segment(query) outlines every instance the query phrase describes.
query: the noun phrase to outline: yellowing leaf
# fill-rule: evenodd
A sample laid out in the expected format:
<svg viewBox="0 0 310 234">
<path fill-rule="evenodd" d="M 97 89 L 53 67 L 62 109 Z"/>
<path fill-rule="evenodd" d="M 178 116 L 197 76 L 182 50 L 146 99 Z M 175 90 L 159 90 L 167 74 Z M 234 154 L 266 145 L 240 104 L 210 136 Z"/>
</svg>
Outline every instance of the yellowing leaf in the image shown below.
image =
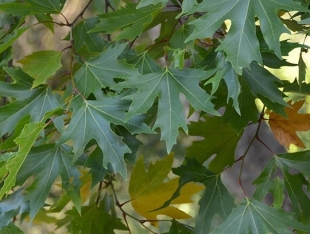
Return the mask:
<svg viewBox="0 0 310 234">
<path fill-rule="evenodd" d="M 275 136 L 282 145 L 284 145 L 288 150 L 291 143 L 299 147 L 305 148 L 305 146 L 301 140 L 296 134 L 296 131 L 306 131 L 310 129 L 310 114 L 299 114 L 298 111 L 302 106 L 304 104 L 304 100 L 296 102 L 292 106 L 290 101 L 289 103 L 293 108 L 288 107 L 284 108 L 287 115 L 287 119 L 273 112 L 270 113 L 269 120 L 269 124 Z"/>
<path fill-rule="evenodd" d="M 132 200 L 131 203 L 134 209 L 148 220 L 151 220 L 151 225 L 156 225 L 157 215 L 166 215 L 176 219 L 186 219 L 191 218 L 191 216 L 175 207 L 171 206 L 159 209 L 166 201 L 170 199 L 178 187 L 179 183 L 179 178 L 173 179 L 165 183 L 163 182 L 170 171 L 173 161 L 173 154 L 168 154 L 163 160 L 155 162 L 155 164 L 151 164 L 147 172 L 145 172 L 143 156 L 138 160 L 131 176 L 129 187 L 129 193 Z M 190 203 L 192 202 L 190 196 L 198 192 L 205 187 L 192 183 L 188 183 L 181 189 L 180 196 L 172 200 L 171 204 Z"/>
</svg>

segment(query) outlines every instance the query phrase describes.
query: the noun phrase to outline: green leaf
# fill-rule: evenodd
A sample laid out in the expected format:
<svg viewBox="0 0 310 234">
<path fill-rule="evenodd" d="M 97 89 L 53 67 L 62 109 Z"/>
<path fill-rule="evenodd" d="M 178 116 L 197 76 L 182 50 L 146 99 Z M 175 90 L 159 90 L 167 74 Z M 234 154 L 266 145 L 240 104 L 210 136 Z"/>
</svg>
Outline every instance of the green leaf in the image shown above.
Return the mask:
<svg viewBox="0 0 310 234">
<path fill-rule="evenodd" d="M 15 2 L 3 4 L 0 5 L 0 10 L 15 15 L 24 15 L 41 13 L 58 14 L 64 6 L 65 0 L 47 0 L 43 1 L 37 0 L 25 0 L 26 4 L 24 3 L 15 3 Z"/>
<path fill-rule="evenodd" d="M 285 188 L 290 199 L 292 205 L 292 209 L 297 220 L 301 221 L 303 223 L 307 224 L 309 228 L 310 222 L 310 208 L 308 205 L 310 201 L 309 197 L 309 193 L 308 193 L 304 191 L 304 187 L 308 185 L 306 180 L 301 174 L 297 174 L 293 175 L 289 173 L 287 169 L 280 168 L 283 170 L 284 178 L 284 182 Z"/>
<path fill-rule="evenodd" d="M 6 226 L 0 229 L 1 234 L 24 234 L 24 232 L 19 229 L 16 225 L 11 222 L 7 225 L 9 226 Z"/>
<path fill-rule="evenodd" d="M 208 233 L 212 226 L 212 222 L 213 218 L 217 213 L 224 221 L 235 206 L 233 198 L 228 191 L 221 181 L 220 176 L 211 172 L 198 162 L 194 159 L 187 159 L 187 164 L 173 170 L 174 173 L 180 176 L 179 186 L 173 197 L 178 193 L 183 185 L 191 181 L 203 183 L 207 187 L 202 197 L 199 202 L 200 207 L 197 218 L 195 229 L 195 233 L 200 234 Z"/>
<path fill-rule="evenodd" d="M 211 38 L 216 31 L 222 24 L 227 19 L 231 20 L 231 27 L 224 40 L 218 48 L 217 50 L 223 50 L 227 55 L 227 61 L 232 63 L 233 68 L 241 75 L 242 68 L 249 67 L 253 60 L 262 63 L 262 58 L 260 54 L 258 41 L 256 34 L 255 17 L 259 18 L 259 24 L 265 40 L 270 49 L 281 59 L 281 55 L 279 38 L 282 33 L 289 33 L 288 29 L 282 23 L 277 14 L 278 9 L 290 11 L 293 10 L 306 12 L 308 10 L 300 5 L 300 4 L 290 0 L 256 1 L 258 0 L 233 0 L 228 2 L 225 0 L 220 0 L 215 2 L 212 0 L 203 0 L 198 6 L 194 7 L 190 13 L 198 11 L 201 12 L 207 12 L 206 14 L 191 23 L 196 26 L 196 28 L 192 35 L 187 40 L 187 41 L 196 39 Z"/>
<path fill-rule="evenodd" d="M 15 139 L 15 142 L 19 145 L 19 149 L 16 154 L 15 157 L 11 158 L 3 167 L 4 168 L 0 168 L 0 171 L 5 170 L 7 170 L 8 174 L 4 181 L 4 185 L 2 187 L 0 191 L 0 199 L 15 185 L 16 179 L 17 174 L 26 158 L 32 146 L 36 140 L 39 134 L 43 129 L 45 127 L 45 123 L 43 122 L 33 122 L 35 123 L 25 124 L 24 128 L 18 138 Z"/>
<path fill-rule="evenodd" d="M 209 169 L 214 172 L 220 173 L 226 166 L 230 166 L 234 163 L 235 149 L 239 140 L 242 135 L 237 133 L 230 125 L 226 123 L 219 117 L 211 117 L 207 115 L 203 116 L 204 121 L 192 122 L 189 126 L 189 135 L 194 136 L 200 136 L 205 138 L 202 140 L 194 141 L 192 146 L 189 147 L 187 155 L 188 157 L 197 159 L 201 163 L 205 162 L 208 159 L 213 155 L 216 154 L 216 157 L 211 161 L 209 165 Z"/>
<path fill-rule="evenodd" d="M 123 29 L 121 33 L 117 36 L 115 40 L 127 39 L 131 41 L 135 39 L 138 35 L 139 37 L 143 31 L 152 21 L 158 13 L 162 10 L 162 6 L 158 5 L 154 6 L 149 6 L 137 9 L 136 8 L 137 5 L 132 3 L 128 2 L 125 8 L 122 8 L 114 12 L 107 13 L 100 16 L 100 23 L 96 25 L 96 27 L 88 32 L 103 32 L 112 33 L 119 29 Z"/>
<path fill-rule="evenodd" d="M 212 230 L 211 234 L 228 233 L 272 233 L 290 234 L 292 232 L 287 228 L 290 227 L 304 231 L 310 231 L 310 227 L 299 222 L 292 218 L 292 216 L 280 209 L 268 206 L 255 200 L 251 201 L 247 197 L 246 200 L 236 208 L 233 211 L 224 222 L 213 231 Z"/>
<path fill-rule="evenodd" d="M 199 3 L 195 0 L 183 0 L 182 3 L 182 7 L 181 5 L 182 11 L 177 17 L 178 18 L 179 18 L 183 15 L 185 14 L 193 8 L 193 6 L 195 6 Z"/>
<path fill-rule="evenodd" d="M 42 119 L 46 112 L 50 111 L 59 107 L 59 104 L 55 97 L 52 93 L 50 89 L 45 87 L 41 87 L 28 91 L 24 92 L 26 93 L 21 93 L 21 97 L 28 95 L 24 100 L 18 99 L 7 105 L 0 107 L 0 135 L 2 136 L 6 133 L 11 133 L 19 121 L 24 117 L 30 115 L 31 117 L 31 122 L 35 121 L 39 121 Z M 13 90 L 13 95 L 16 90 Z"/>
<path fill-rule="evenodd" d="M 98 93 L 102 93 L 101 89 L 107 87 L 115 87 L 116 83 L 113 78 L 127 78 L 133 75 L 138 75 L 139 73 L 133 67 L 122 60 L 117 60 L 118 57 L 126 47 L 126 44 L 119 44 L 114 47 L 110 47 L 103 52 L 98 56 L 85 62 L 82 67 L 78 70 L 74 76 L 77 88 L 81 94 L 86 97 L 91 93 L 95 94 Z"/>
<path fill-rule="evenodd" d="M 115 234 L 114 229 L 121 230 L 127 230 L 127 227 L 122 223 L 120 219 L 107 213 L 101 208 L 95 204 L 91 206 L 83 206 L 82 209 L 81 216 L 73 210 L 70 210 L 66 213 L 74 218 L 69 224 L 69 227 L 74 225 L 74 229 L 79 231 L 73 233 L 89 234 L 100 233 Z"/>
<path fill-rule="evenodd" d="M 257 108 L 255 104 L 255 98 L 249 88 L 249 87 L 243 79 L 240 79 L 240 84 L 241 88 L 240 93 L 238 99 L 240 113 L 237 112 L 235 108 L 231 106 L 227 106 L 225 112 L 223 116 L 223 118 L 225 122 L 229 122 L 234 129 L 239 133 L 241 133 L 245 127 L 250 123 L 248 122 L 256 123 L 258 120 L 258 112 Z"/>
<path fill-rule="evenodd" d="M 205 84 L 212 83 L 212 94 L 214 94 L 218 87 L 220 82 L 222 79 L 225 81 L 227 88 L 228 91 L 227 96 L 227 101 L 228 103 L 230 97 L 233 101 L 233 106 L 238 114 L 240 115 L 240 111 L 238 97 L 240 93 L 241 89 L 240 86 L 236 72 L 232 68 L 231 64 L 226 61 L 225 62 L 225 58 L 222 53 L 218 53 L 216 60 L 216 67 L 220 68 L 220 69 L 213 78 L 209 79 Z"/>
<path fill-rule="evenodd" d="M 304 82 L 305 82 L 306 78 L 306 68 L 307 68 L 302 56 L 302 54 L 301 52 L 299 56 L 298 67 L 298 83 L 301 84 Z M 301 90 L 301 85 L 300 87 L 300 92 Z"/>
<path fill-rule="evenodd" d="M 31 208 L 30 213 L 31 222 L 40 209 L 44 205 L 45 201 L 56 178 L 60 175 L 62 179 L 62 185 L 73 202 L 76 209 L 80 212 L 81 208 L 80 191 L 80 178 L 81 174 L 78 170 L 75 165 L 72 165 L 72 154 L 71 156 L 69 147 L 64 147 L 56 148 L 54 144 L 49 144 L 47 145 L 42 145 L 31 149 L 27 157 L 23 163 L 17 175 L 17 183 L 21 185 L 30 177 L 35 175 L 35 179 L 27 190 L 27 200 L 30 200 L 30 204 Z"/>
<path fill-rule="evenodd" d="M 268 52 L 264 52 L 263 54 L 262 52 L 263 64 L 266 66 L 272 68 L 279 68 L 283 66 L 296 66 L 296 64 L 291 64 L 293 63 L 288 62 L 284 59 L 282 59 L 280 60 L 277 56 L 272 53 Z"/>
<path fill-rule="evenodd" d="M 133 51 L 129 51 L 127 50 L 125 55 L 123 56 L 127 59 L 126 60 L 128 63 L 133 65 L 138 69 L 139 73 L 143 74 L 147 74 L 155 72 L 161 70 L 157 63 L 150 57 L 147 51 L 143 53 L 139 54 L 134 53 Z"/>
<path fill-rule="evenodd" d="M 40 52 L 35 52 L 30 55 L 29 55 L 18 61 L 19 63 L 23 64 L 23 70 L 27 73 L 32 77 L 34 78 L 34 81 L 32 87 L 33 88 L 41 84 L 44 84 L 49 77 L 55 74 L 58 69 L 61 68 L 61 52 L 55 51 L 38 51 Z"/>
<path fill-rule="evenodd" d="M 159 4 L 163 6 L 165 6 L 167 4 L 168 0 L 141 0 L 137 6 L 137 9 L 150 5 L 155 5 Z"/>
<path fill-rule="evenodd" d="M 157 97 L 159 102 L 158 107 L 157 119 L 153 127 L 155 130 L 158 126 L 161 130 L 161 139 L 165 140 L 168 152 L 170 152 L 172 147 L 176 142 L 176 138 L 178 135 L 178 130 L 180 127 L 187 133 L 187 128 L 185 116 L 177 113 L 183 113 L 183 106 L 180 97 L 180 93 L 183 93 L 191 105 L 197 110 L 202 110 L 215 115 L 219 114 L 215 111 L 211 102 L 211 96 L 206 93 L 199 85 L 200 81 L 212 75 L 215 71 L 206 71 L 195 69 L 185 69 L 181 71 L 174 69 L 170 69 L 166 68 L 164 71 L 151 73 L 144 75 L 133 76 L 129 78 L 124 82 L 120 83 L 119 87 L 126 88 L 135 88 L 139 89 L 136 93 L 126 96 L 125 99 L 132 99 L 132 103 L 127 114 L 127 120 L 138 114 L 146 113 L 150 108 Z"/>
<path fill-rule="evenodd" d="M 295 79 L 292 83 L 288 81 L 283 81 L 283 83 L 281 87 L 283 87 L 283 92 L 290 92 L 304 94 L 310 94 L 310 84 L 304 83 L 297 83 L 299 82 Z"/>
<path fill-rule="evenodd" d="M 260 175 L 259 176 L 253 183 L 256 187 L 255 193 L 253 195 L 254 198 L 260 201 L 264 200 L 263 199 L 267 194 L 270 190 L 272 186 L 272 182 L 270 180 L 276 169 L 276 167 L 275 158 L 271 158 L 271 159 L 267 164 Z"/>
<path fill-rule="evenodd" d="M 242 76 L 243 78 L 249 86 L 250 89 L 253 94 L 257 97 L 262 97 L 267 99 L 271 102 L 273 103 L 277 103 L 283 106 L 283 113 L 284 111 L 284 107 L 289 105 L 282 99 L 284 94 L 280 91 L 275 83 L 276 82 L 281 84 L 281 80 L 280 80 L 265 69 L 259 65 L 257 63 L 253 62 L 250 69 L 248 68 L 244 68 Z M 267 106 L 268 108 L 268 103 L 265 103 Z"/>
<path fill-rule="evenodd" d="M 74 42 L 74 46 L 75 50 L 79 50 L 82 46 L 84 44 L 88 47 L 90 51 L 94 51 L 99 52 L 103 51 L 107 43 L 105 41 L 98 33 L 89 33 L 87 32 L 94 28 L 97 23 L 99 23 L 99 19 L 96 17 L 93 18 L 89 18 L 84 20 L 79 23 L 74 27 L 72 37 L 73 35 Z"/>
<path fill-rule="evenodd" d="M 125 113 L 128 108 L 129 104 L 127 100 L 120 100 L 125 96 L 123 95 L 112 97 L 108 97 L 101 100 L 97 100 L 89 101 L 84 99 L 78 94 L 72 101 L 73 116 L 68 126 L 63 132 L 61 137 L 58 141 L 58 145 L 59 145 L 71 139 L 74 141 L 73 151 L 75 161 L 83 152 L 85 147 L 89 141 L 93 139 L 96 140 L 104 155 L 102 166 L 106 168 L 108 163 L 111 163 L 115 173 L 119 172 L 125 179 L 127 176 L 127 172 L 125 162 L 123 157 L 125 153 L 130 153 L 131 151 L 126 144 L 122 141 L 122 137 L 115 134 L 112 130 L 110 126 L 111 123 L 124 126 L 129 131 L 133 134 L 138 134 L 143 132 L 148 133 L 153 133 L 148 126 L 143 123 L 143 116 L 137 116 L 126 123 L 124 123 Z"/>
<path fill-rule="evenodd" d="M 15 30 L 11 33 L 6 35 L 5 37 L 1 38 L 0 45 L 0 53 L 1 53 L 11 46 L 15 40 L 19 38 L 28 28 L 29 27 L 22 27 Z M 1 6 L 0 4 L 0 8 L 1 10 Z"/>
<path fill-rule="evenodd" d="M 277 161 L 281 163 L 281 165 L 286 165 L 291 168 L 293 168 L 305 175 L 305 176 L 310 177 L 310 151 L 303 151 L 299 152 L 283 154 L 278 154 Z"/>
<path fill-rule="evenodd" d="M 87 161 L 85 162 L 85 166 L 91 168 L 89 172 L 91 175 L 92 173 L 92 178 L 91 187 L 93 187 L 103 180 L 107 174 L 113 174 L 113 169 L 110 167 L 106 168 L 102 167 L 102 163 L 104 155 L 103 155 L 101 150 L 98 146 L 87 158 Z"/>
</svg>

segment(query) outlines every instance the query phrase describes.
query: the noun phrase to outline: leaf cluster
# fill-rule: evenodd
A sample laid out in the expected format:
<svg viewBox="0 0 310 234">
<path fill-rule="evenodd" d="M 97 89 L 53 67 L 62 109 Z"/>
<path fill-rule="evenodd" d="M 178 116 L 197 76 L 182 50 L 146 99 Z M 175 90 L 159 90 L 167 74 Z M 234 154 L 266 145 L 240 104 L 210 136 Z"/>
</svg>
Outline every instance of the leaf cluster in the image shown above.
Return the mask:
<svg viewBox="0 0 310 234">
<path fill-rule="evenodd" d="M 310 2 L 300 0 L 180 0 L 142 0 L 138 1 L 98 0 L 86 1 L 70 13 L 72 1 L 63 0 L 0 0 L 0 233 L 24 233 L 24 224 L 54 224 L 54 233 L 107 233 L 126 232 L 203 234 L 208 233 L 310 233 L 309 171 L 310 165 L 310 150 L 306 134 L 295 133 L 310 131 L 306 100 L 310 92 L 307 54 L 309 46 L 308 36 L 310 24 Z M 255 141 L 268 151 L 268 162 L 253 183 L 256 187 L 252 196 L 242 182 L 247 159 Z M 30 34 L 43 35 L 42 31 L 56 42 L 51 46 L 41 38 L 46 45 L 29 47 L 21 41 Z M 266 122 L 279 143 L 285 146 L 285 153 L 276 151 L 260 134 Z M 235 179 L 238 183 L 242 196 L 234 195 L 225 177 L 228 170 L 239 166 L 239 175 Z M 255 127 L 252 137 L 241 155 L 234 154 L 250 125 Z M 283 67 L 296 67 L 291 81 L 284 80 L 280 72 Z M 299 43 L 283 40 L 282 36 L 288 34 L 301 38 Z M 161 157 L 154 156 L 159 142 L 163 144 Z M 296 62 L 291 61 L 292 51 L 299 51 Z M 151 153 L 144 150 L 153 138 Z M 27 54 L 19 53 L 19 48 L 27 48 Z M 65 218 L 59 219 L 59 212 Z M 183 207 L 192 207 L 186 211 Z M 180 150 L 183 143 L 185 150 Z"/>
</svg>

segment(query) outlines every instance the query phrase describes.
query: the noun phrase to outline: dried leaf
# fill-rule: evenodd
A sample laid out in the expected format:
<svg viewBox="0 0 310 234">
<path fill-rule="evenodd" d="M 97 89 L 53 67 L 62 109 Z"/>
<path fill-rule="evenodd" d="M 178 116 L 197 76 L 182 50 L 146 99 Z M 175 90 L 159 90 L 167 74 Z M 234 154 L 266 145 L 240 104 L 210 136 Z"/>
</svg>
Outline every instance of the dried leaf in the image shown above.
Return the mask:
<svg viewBox="0 0 310 234">
<path fill-rule="evenodd" d="M 287 119 L 280 115 L 275 113 L 276 112 L 271 112 L 269 118 L 269 124 L 275 136 L 281 144 L 285 146 L 288 150 L 291 143 L 299 147 L 305 148 L 305 146 L 299 137 L 297 136 L 296 131 L 306 131 L 310 129 L 310 114 L 301 114 L 297 112 L 302 106 L 304 104 L 304 100 L 302 101 L 298 101 L 291 105 L 291 101 L 287 103 L 293 107 L 285 107 L 285 111 L 287 115 Z"/>
</svg>

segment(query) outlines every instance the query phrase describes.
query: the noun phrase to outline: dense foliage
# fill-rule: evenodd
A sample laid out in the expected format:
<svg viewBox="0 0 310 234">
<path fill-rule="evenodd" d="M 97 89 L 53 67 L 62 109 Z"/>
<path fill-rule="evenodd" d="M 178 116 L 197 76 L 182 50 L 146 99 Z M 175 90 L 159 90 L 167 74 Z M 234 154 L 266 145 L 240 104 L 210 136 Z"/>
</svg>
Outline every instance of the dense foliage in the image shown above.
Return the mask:
<svg viewBox="0 0 310 234">
<path fill-rule="evenodd" d="M 310 233 L 310 145 L 307 141 L 307 134 L 296 134 L 296 131 L 310 131 L 310 119 L 306 106 L 307 97 L 310 93 L 309 76 L 306 64 L 308 53 L 307 36 L 310 25 L 309 0 L 170 0 L 142 0 L 138 2 L 115 0 L 87 0 L 69 16 L 67 8 L 77 1 L 61 0 L 0 0 L 0 138 L 0 233 L 24 233 L 32 225 L 52 224 L 52 233 L 136 233 L 137 228 L 145 233 L 214 233 Z M 253 183 L 256 189 L 253 195 L 248 193 L 243 185 L 243 172 L 249 151 L 254 142 L 258 142 L 273 155 Z M 31 48 L 29 53 L 21 58 L 15 42 L 30 31 L 39 38 L 43 26 L 55 39 L 54 49 Z M 149 137 L 157 136 L 165 143 L 166 156 L 157 159 L 152 153 L 140 155 L 140 149 Z M 232 193 L 223 179 L 223 172 L 238 164 L 241 172 L 236 178 L 243 195 L 241 199 Z M 263 122 L 268 123 L 275 136 L 288 152 L 278 152 L 260 135 Z M 245 130 L 254 126 L 255 131 L 244 152 L 235 156 L 235 151 Z M 285 80 L 275 70 L 285 66 L 297 67 L 296 73 L 290 75 L 292 80 Z M 184 152 L 176 158 L 177 143 L 180 135 L 192 143 Z M 191 213 L 195 219 L 180 207 L 195 200 L 199 209 Z M 285 34 L 299 35 L 299 43 L 281 38 Z M 295 63 L 286 61 L 293 51 L 298 51 L 299 57 Z M 155 34 L 153 41 L 149 36 L 150 31 Z M 66 36 L 60 36 L 59 31 L 66 32 Z"/>
</svg>

